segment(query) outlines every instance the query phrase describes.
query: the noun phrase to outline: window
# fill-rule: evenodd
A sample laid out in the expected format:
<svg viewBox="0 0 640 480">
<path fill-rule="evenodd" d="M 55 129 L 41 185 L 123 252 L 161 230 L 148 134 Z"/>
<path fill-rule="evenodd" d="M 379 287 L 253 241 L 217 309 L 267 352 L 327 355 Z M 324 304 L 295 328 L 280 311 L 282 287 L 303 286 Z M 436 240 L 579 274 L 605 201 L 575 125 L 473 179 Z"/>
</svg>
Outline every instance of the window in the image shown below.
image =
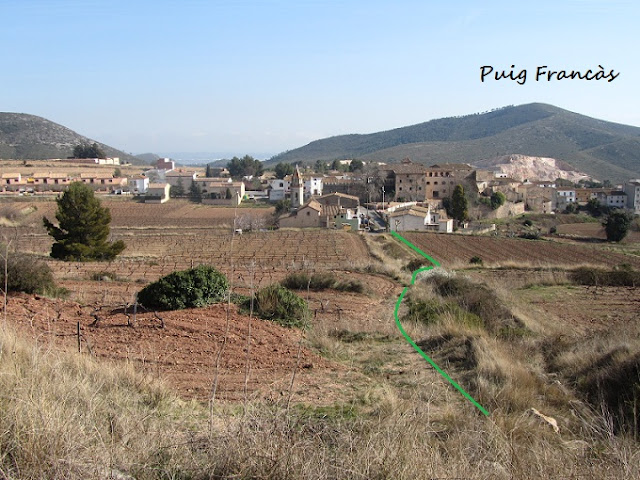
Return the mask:
<svg viewBox="0 0 640 480">
<path fill-rule="evenodd" d="M 308 210 L 306 213 L 307 216 L 310 216 L 310 212 Z"/>
<path fill-rule="evenodd" d="M 436 181 L 435 180 L 434 185 L 438 185 L 438 182 Z"/>
<path fill-rule="evenodd" d="M 433 193 L 433 197 L 436 198 L 440 197 L 439 196 L 439 192 L 438 191 L 434 191 Z"/>
<path fill-rule="evenodd" d="M 399 191 L 402 191 L 402 187 L 399 187 Z"/>
</svg>

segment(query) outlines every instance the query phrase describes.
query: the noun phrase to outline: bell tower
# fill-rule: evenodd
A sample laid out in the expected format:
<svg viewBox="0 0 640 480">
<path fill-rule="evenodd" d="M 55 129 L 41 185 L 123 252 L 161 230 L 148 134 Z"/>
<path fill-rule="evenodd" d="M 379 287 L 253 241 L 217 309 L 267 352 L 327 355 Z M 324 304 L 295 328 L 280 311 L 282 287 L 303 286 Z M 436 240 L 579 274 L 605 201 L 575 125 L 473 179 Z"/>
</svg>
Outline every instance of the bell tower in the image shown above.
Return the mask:
<svg viewBox="0 0 640 480">
<path fill-rule="evenodd" d="M 291 188 L 291 208 L 298 208 L 304 204 L 304 182 L 298 166 L 296 165 L 295 171 L 292 177 Z"/>
</svg>

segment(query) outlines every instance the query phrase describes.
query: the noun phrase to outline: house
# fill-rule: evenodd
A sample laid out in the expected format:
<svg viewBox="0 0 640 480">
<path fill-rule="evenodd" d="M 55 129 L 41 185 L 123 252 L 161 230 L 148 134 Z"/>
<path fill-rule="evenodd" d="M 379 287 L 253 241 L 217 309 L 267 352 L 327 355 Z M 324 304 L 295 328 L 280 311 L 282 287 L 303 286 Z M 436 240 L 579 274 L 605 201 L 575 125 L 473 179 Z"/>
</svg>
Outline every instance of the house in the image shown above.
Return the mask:
<svg viewBox="0 0 640 480">
<path fill-rule="evenodd" d="M 396 209 L 388 215 L 388 223 L 391 231 L 435 231 L 449 233 L 453 232 L 453 219 L 447 219 L 445 210 L 432 210 L 430 205 L 426 208 L 413 205 Z"/>
<path fill-rule="evenodd" d="M 32 187 L 36 191 L 63 191 L 74 181 L 79 180 L 71 178 L 68 174 L 64 173 L 40 172 L 35 172 L 34 174 L 27 178 L 26 184 Z"/>
<path fill-rule="evenodd" d="M 149 186 L 149 178 L 145 176 L 141 175 L 137 175 L 132 177 L 129 177 L 127 181 L 130 192 L 136 195 L 145 194 Z"/>
<path fill-rule="evenodd" d="M 115 177 L 111 174 L 106 172 L 97 172 L 93 173 L 80 173 L 80 181 L 93 188 L 96 190 L 105 191 L 111 191 L 115 189 L 120 189 L 127 185 L 127 178 Z"/>
<path fill-rule="evenodd" d="M 360 226 L 361 220 L 356 210 L 342 207 L 337 205 L 324 205 L 313 198 L 293 212 L 279 220 L 280 227 L 285 228 L 332 228 L 358 230 Z"/>
<path fill-rule="evenodd" d="M 456 185 L 466 183 L 467 179 L 471 179 L 474 169 L 469 164 L 444 163 L 442 164 L 436 164 L 431 166 L 426 169 L 424 182 L 425 186 L 425 200 L 432 200 L 439 201 L 443 198 L 451 197 Z"/>
<path fill-rule="evenodd" d="M 624 185 L 624 190 L 627 196 L 627 208 L 634 211 L 636 214 L 640 214 L 640 179 L 636 179 L 628 182 Z"/>
<path fill-rule="evenodd" d="M 168 158 L 159 158 L 156 162 L 156 169 L 160 170 L 169 171 L 174 170 L 175 168 L 175 163 Z"/>
<path fill-rule="evenodd" d="M 557 210 L 562 211 L 566 209 L 568 205 L 573 204 L 577 204 L 576 188 L 567 188 L 561 187 L 556 189 L 556 206 Z"/>
<path fill-rule="evenodd" d="M 612 190 L 607 192 L 606 196 L 605 205 L 611 208 L 618 208 L 622 209 L 627 207 L 627 195 L 624 191 L 616 190 Z"/>
<path fill-rule="evenodd" d="M 359 198 L 355 196 L 339 193 L 331 193 L 326 195 L 320 196 L 315 198 L 320 204 L 328 206 L 330 205 L 342 207 L 352 209 L 356 209 L 360 206 Z"/>
<path fill-rule="evenodd" d="M 2 184 L 5 185 L 13 185 L 21 183 L 21 174 L 19 173 L 3 173 L 2 176 Z"/>
<path fill-rule="evenodd" d="M 186 191 L 190 187 L 192 182 L 196 179 L 197 175 L 195 171 L 191 172 L 180 169 L 176 170 L 166 171 L 165 176 L 165 181 L 171 185 L 171 186 L 175 187 L 181 184 Z"/>
<path fill-rule="evenodd" d="M 274 202 L 288 198 L 290 198 L 291 190 L 292 175 L 288 175 L 281 179 L 270 179 L 268 182 L 269 201 Z M 314 196 L 321 196 L 323 193 L 323 177 L 308 177 L 304 179 L 303 186 L 304 199 L 307 200 Z"/>
<path fill-rule="evenodd" d="M 152 183 L 148 185 L 147 190 L 145 194 L 145 203 L 166 203 L 169 199 L 169 194 L 171 185 L 167 183 Z"/>
<path fill-rule="evenodd" d="M 425 201 L 427 197 L 426 194 L 426 166 L 411 162 L 407 157 L 399 164 L 390 166 L 395 175 L 395 199 L 398 201 Z"/>
<path fill-rule="evenodd" d="M 236 182 L 228 180 L 221 181 L 211 181 L 206 183 L 201 187 L 202 203 L 213 205 L 229 205 L 236 206 L 241 203 L 245 196 L 245 184 L 241 181 Z"/>
</svg>

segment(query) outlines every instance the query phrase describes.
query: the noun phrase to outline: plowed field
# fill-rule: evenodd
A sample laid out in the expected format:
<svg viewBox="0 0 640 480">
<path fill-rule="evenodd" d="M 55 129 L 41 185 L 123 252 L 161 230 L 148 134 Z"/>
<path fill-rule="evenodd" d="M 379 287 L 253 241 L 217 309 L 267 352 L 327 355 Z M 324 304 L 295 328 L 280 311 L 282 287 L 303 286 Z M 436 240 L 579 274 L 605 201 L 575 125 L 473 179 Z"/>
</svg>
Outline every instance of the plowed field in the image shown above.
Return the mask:
<svg viewBox="0 0 640 480">
<path fill-rule="evenodd" d="M 603 251 L 594 247 L 579 245 L 562 244 L 547 240 L 529 240 L 514 238 L 504 238 L 457 235 L 446 235 L 430 233 L 408 233 L 402 233 L 402 236 L 446 266 L 451 263 L 468 264 L 470 259 L 475 256 L 481 257 L 485 264 L 525 263 L 533 265 L 557 265 L 570 266 L 582 264 L 598 264 L 612 267 L 626 262 L 640 269 L 640 257 Z"/>
</svg>

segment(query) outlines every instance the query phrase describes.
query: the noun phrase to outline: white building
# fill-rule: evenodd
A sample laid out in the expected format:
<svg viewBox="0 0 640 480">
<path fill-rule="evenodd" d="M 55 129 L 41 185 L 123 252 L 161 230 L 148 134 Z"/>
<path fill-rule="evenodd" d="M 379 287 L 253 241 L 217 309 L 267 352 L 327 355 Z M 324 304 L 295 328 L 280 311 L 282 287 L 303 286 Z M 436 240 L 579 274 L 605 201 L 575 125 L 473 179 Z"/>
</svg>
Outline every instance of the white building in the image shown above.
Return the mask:
<svg viewBox="0 0 640 480">
<path fill-rule="evenodd" d="M 271 179 L 269 182 L 269 200 L 273 202 L 289 198 L 291 193 L 291 176 L 287 175 L 284 179 Z M 304 195 L 305 201 L 314 196 L 322 196 L 323 192 L 323 177 L 309 177 L 304 180 Z"/>
<path fill-rule="evenodd" d="M 391 231 L 436 231 L 449 233 L 453 231 L 453 219 L 446 219 L 444 214 L 436 211 L 432 211 L 430 205 L 428 208 L 413 206 L 407 207 L 399 208 L 392 212 L 388 216 L 388 221 Z"/>
<path fill-rule="evenodd" d="M 169 199 L 170 185 L 167 183 L 159 183 L 157 184 L 149 184 L 149 185 L 145 194 L 145 203 L 166 203 Z"/>
<path fill-rule="evenodd" d="M 129 191 L 133 194 L 145 194 L 149 186 L 149 178 L 144 176 L 136 176 L 128 178 L 127 183 L 128 183 Z"/>
<path fill-rule="evenodd" d="M 556 188 L 556 208 L 561 211 L 565 209 L 569 204 L 576 203 L 576 192 L 575 188 Z"/>
<path fill-rule="evenodd" d="M 627 196 L 627 208 L 633 210 L 635 214 L 640 214 L 640 179 L 635 179 L 625 183 L 624 190 Z"/>
<path fill-rule="evenodd" d="M 623 191 L 612 191 L 607 194 L 606 199 L 606 206 L 614 208 L 627 208 L 627 194 Z"/>
</svg>

